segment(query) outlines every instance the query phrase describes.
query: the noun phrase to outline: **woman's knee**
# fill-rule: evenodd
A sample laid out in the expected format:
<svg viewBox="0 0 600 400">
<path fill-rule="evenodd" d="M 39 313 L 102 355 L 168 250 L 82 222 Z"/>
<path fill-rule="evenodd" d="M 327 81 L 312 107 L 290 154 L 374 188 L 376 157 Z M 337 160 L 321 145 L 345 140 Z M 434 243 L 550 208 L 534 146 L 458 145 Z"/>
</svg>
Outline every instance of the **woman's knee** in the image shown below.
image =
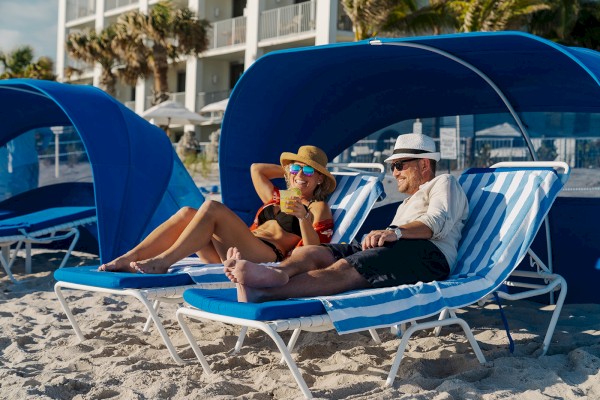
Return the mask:
<svg viewBox="0 0 600 400">
<path fill-rule="evenodd" d="M 192 207 L 186 206 L 179 209 L 175 216 L 185 221 L 191 221 L 191 220 L 195 215 L 197 213 L 197 209 L 196 209 Z"/>
</svg>

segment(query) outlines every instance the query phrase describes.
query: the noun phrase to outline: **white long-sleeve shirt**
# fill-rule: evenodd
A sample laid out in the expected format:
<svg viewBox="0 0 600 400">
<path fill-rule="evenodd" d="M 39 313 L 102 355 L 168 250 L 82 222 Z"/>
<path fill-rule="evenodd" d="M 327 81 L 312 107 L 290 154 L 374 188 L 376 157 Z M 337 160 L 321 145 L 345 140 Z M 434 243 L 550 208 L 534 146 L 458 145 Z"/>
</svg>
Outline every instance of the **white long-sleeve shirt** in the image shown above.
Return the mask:
<svg viewBox="0 0 600 400">
<path fill-rule="evenodd" d="M 408 198 L 399 206 L 391 225 L 401 226 L 410 222 L 417 221 L 421 222 L 430 228 L 434 235 L 429 240 L 439 248 L 445 256 L 452 271 L 457 255 L 457 248 L 461 235 L 461 231 L 468 216 L 469 211 L 467 198 L 461 186 L 453 176 L 448 174 L 442 174 L 420 186 L 418 191 Z"/>
</svg>

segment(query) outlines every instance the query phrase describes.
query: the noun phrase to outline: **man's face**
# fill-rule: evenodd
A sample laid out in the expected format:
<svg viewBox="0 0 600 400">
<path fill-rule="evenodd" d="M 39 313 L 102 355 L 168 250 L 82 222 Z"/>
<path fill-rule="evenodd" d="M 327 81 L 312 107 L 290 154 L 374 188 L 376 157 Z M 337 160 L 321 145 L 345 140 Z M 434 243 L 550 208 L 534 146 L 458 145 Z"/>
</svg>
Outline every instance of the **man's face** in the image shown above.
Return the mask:
<svg viewBox="0 0 600 400">
<path fill-rule="evenodd" d="M 409 195 L 413 194 L 418 190 L 420 185 L 424 183 L 423 178 L 422 163 L 427 162 L 423 159 L 412 159 L 406 158 L 396 160 L 392 163 L 393 175 L 397 181 L 399 192 Z"/>
</svg>

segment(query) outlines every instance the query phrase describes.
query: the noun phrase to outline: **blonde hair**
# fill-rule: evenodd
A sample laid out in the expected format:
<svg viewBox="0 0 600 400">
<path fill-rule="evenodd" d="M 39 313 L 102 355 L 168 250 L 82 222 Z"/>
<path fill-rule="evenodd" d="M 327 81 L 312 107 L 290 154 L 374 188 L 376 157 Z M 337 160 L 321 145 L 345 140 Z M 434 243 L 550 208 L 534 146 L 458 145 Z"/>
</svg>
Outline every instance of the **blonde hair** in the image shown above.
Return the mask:
<svg viewBox="0 0 600 400">
<path fill-rule="evenodd" d="M 330 193 L 333 191 L 331 187 L 331 181 L 328 179 L 323 179 L 321 184 L 317 185 L 317 186 L 313 192 L 313 196 L 312 200 L 317 201 L 326 201 Z M 290 169 L 291 164 L 287 164 L 284 168 L 284 180 L 285 178 L 287 188 L 291 188 Z M 324 177 L 324 175 L 315 169 L 315 173 L 319 174 L 319 175 Z"/>
</svg>

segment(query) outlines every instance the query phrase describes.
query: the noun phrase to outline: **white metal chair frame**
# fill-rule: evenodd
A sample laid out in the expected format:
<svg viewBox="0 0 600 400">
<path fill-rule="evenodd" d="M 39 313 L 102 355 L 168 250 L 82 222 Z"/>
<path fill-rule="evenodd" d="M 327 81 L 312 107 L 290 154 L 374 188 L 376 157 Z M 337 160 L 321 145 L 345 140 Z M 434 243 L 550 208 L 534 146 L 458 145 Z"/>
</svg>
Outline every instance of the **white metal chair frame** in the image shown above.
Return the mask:
<svg viewBox="0 0 600 400">
<path fill-rule="evenodd" d="M 14 283 L 18 283 L 11 271 L 17 256 L 24 243 L 25 245 L 25 271 L 28 275 L 32 272 L 31 255 L 32 244 L 44 244 L 67 239 L 72 237 L 71 242 L 58 268 L 64 267 L 80 237 L 79 226 L 95 223 L 98 217 L 94 216 L 66 223 L 32 232 L 28 232 L 23 229 L 19 229 L 20 235 L 16 235 L 0 238 L 0 246 L 2 250 L 0 253 L 0 263 L 10 279 Z M 11 246 L 16 243 L 15 247 L 11 250 Z"/>
</svg>

